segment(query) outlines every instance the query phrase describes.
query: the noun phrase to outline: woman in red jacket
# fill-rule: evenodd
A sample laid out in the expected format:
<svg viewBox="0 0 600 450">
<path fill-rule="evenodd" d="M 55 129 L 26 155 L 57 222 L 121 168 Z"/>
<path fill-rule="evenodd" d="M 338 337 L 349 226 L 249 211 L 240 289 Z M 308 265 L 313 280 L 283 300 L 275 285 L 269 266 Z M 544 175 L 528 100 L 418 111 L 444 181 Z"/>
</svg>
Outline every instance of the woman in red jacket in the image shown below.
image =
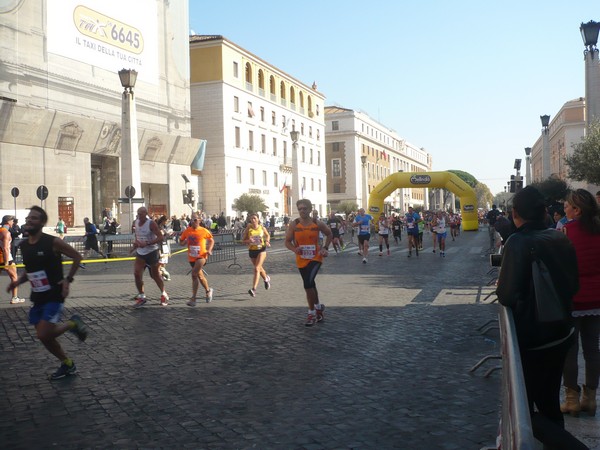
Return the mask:
<svg viewBox="0 0 600 450">
<path fill-rule="evenodd" d="M 573 299 L 573 316 L 577 338 L 567 356 L 563 373 L 563 383 L 566 389 L 566 401 L 561 406 L 562 412 L 577 416 L 580 411 L 586 411 L 594 417 L 596 410 L 596 392 L 600 376 L 600 219 L 598 205 L 593 195 L 584 189 L 578 189 L 568 194 L 564 206 L 565 212 L 569 221 L 563 229 L 575 248 L 578 264 L 580 289 Z M 580 335 L 585 365 L 585 383 L 580 397 L 580 388 L 578 384 L 578 344 Z"/>
</svg>

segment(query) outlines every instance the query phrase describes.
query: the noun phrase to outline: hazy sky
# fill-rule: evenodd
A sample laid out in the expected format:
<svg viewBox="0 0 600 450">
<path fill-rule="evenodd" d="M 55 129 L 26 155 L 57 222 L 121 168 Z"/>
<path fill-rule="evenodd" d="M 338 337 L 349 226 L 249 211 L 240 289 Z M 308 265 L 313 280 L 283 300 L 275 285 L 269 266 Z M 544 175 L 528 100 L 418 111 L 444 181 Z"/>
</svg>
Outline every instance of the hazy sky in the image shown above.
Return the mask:
<svg viewBox="0 0 600 450">
<path fill-rule="evenodd" d="M 327 103 L 363 111 L 413 144 L 426 149 L 433 157 L 433 170 L 459 169 L 468 172 L 487 185 L 494 194 L 501 192 L 512 174 L 515 158 L 522 158 L 524 175 L 525 147 L 531 147 L 541 134 L 540 114 L 554 116 L 565 102 L 585 95 L 583 43 L 579 29 L 581 22 L 600 21 L 600 1 L 593 0 L 556 1 L 505 0 L 501 2 L 475 1 L 410 1 L 306 0 L 297 2 L 224 0 L 217 2 L 190 0 L 190 28 L 196 34 L 219 34 L 310 86 L 315 80 Z"/>
</svg>

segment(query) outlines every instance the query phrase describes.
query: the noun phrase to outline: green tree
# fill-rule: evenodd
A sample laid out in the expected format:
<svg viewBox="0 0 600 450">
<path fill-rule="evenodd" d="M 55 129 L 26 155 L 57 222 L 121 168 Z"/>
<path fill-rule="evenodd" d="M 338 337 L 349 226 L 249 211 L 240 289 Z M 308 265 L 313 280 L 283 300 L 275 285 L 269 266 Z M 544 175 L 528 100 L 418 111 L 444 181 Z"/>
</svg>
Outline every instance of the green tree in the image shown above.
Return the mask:
<svg viewBox="0 0 600 450">
<path fill-rule="evenodd" d="M 344 201 L 337 205 L 336 209 L 338 212 L 342 212 L 346 214 L 347 217 L 350 213 L 358 210 L 358 205 L 356 202 L 348 201 Z"/>
<path fill-rule="evenodd" d="M 592 184 L 600 184 L 600 121 L 594 120 L 587 129 L 585 137 L 583 137 L 581 142 L 573 145 L 573 151 L 572 155 L 567 155 L 565 161 L 569 168 L 569 178 L 578 181 L 585 181 Z"/>
<path fill-rule="evenodd" d="M 475 185 L 474 190 L 476 195 L 478 207 L 486 207 L 486 205 L 492 205 L 494 197 L 486 184 L 480 182 Z"/>
<path fill-rule="evenodd" d="M 473 188 L 475 188 L 479 183 L 477 179 L 472 175 L 470 173 L 459 170 L 448 170 L 448 172 L 450 172 L 456 175 L 460 178 L 467 184 Z"/>
<path fill-rule="evenodd" d="M 548 206 L 556 202 L 564 200 L 570 188 L 565 181 L 555 177 L 551 177 L 547 179 L 539 182 L 532 183 L 532 187 L 533 186 L 540 191 L 543 196 Z"/>
<path fill-rule="evenodd" d="M 249 214 L 263 212 L 267 210 L 267 207 L 263 199 L 259 195 L 249 194 L 243 194 L 233 201 L 233 207 L 236 211 L 241 212 L 245 211 Z"/>
</svg>

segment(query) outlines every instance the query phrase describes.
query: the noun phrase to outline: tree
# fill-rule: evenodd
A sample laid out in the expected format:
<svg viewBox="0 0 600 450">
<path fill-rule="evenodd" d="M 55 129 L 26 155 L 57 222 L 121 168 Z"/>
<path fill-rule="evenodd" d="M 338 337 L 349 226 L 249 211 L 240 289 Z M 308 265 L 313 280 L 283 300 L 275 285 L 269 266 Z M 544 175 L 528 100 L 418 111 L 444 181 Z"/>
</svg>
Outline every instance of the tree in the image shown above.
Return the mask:
<svg viewBox="0 0 600 450">
<path fill-rule="evenodd" d="M 567 155 L 565 161 L 569 168 L 569 178 L 578 181 L 585 181 L 591 184 L 600 184 L 600 121 L 594 120 L 589 126 L 581 142 L 573 145 L 573 151 L 572 155 Z"/>
<path fill-rule="evenodd" d="M 358 205 L 356 202 L 350 201 L 344 201 L 339 204 L 336 208 L 338 212 L 342 212 L 346 214 L 347 217 L 349 214 L 358 210 Z"/>
<path fill-rule="evenodd" d="M 233 207 L 236 211 L 241 212 L 246 211 L 248 214 L 262 212 L 268 209 L 264 201 L 260 196 L 252 194 L 243 194 L 233 201 Z"/>
<path fill-rule="evenodd" d="M 467 184 L 471 187 L 474 188 L 479 184 L 478 180 L 472 175 L 470 173 L 459 170 L 448 170 L 448 172 L 450 172 L 456 175 Z"/>
<path fill-rule="evenodd" d="M 551 177 L 539 182 L 532 183 L 532 187 L 533 186 L 540 191 L 543 196 L 545 200 L 547 205 L 551 205 L 557 202 L 565 199 L 568 192 L 570 188 L 565 181 L 555 177 Z"/>
<path fill-rule="evenodd" d="M 493 203 L 493 196 L 487 185 L 483 183 L 477 183 L 474 188 L 477 200 L 478 207 L 484 207 Z"/>
</svg>

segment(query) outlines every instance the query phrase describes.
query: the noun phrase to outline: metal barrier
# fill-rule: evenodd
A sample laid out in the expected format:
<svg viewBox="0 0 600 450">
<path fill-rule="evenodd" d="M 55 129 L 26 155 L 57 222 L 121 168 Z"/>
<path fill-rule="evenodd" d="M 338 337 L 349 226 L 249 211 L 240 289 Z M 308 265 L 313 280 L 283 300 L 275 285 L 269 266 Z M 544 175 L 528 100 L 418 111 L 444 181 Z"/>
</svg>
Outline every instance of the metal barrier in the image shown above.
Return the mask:
<svg viewBox="0 0 600 450">
<path fill-rule="evenodd" d="M 112 258 L 125 258 L 129 257 L 134 258 L 131 252 L 135 238 L 133 234 L 99 234 L 98 239 L 99 249 L 105 254 Z M 229 261 L 234 260 L 228 267 L 236 266 L 241 267 L 237 262 L 236 251 L 236 243 L 234 237 L 234 233 L 222 233 L 213 235 L 214 242 L 213 253 L 206 263 Z M 85 249 L 85 240 L 84 236 L 65 236 L 64 240 L 83 256 Z M 15 257 L 15 262 L 18 264 L 22 263 L 22 257 L 19 249 Z M 16 239 L 13 244 L 18 245 L 23 239 Z M 181 246 L 181 251 L 185 248 Z M 176 252 L 172 250 L 172 254 Z"/>
<path fill-rule="evenodd" d="M 536 441 L 533 434 L 525 384 L 522 369 L 521 360 L 512 312 L 509 308 L 500 305 L 499 319 L 501 342 L 501 352 L 503 364 L 502 377 L 502 395 L 501 432 L 502 450 L 532 450 L 536 448 Z"/>
</svg>

